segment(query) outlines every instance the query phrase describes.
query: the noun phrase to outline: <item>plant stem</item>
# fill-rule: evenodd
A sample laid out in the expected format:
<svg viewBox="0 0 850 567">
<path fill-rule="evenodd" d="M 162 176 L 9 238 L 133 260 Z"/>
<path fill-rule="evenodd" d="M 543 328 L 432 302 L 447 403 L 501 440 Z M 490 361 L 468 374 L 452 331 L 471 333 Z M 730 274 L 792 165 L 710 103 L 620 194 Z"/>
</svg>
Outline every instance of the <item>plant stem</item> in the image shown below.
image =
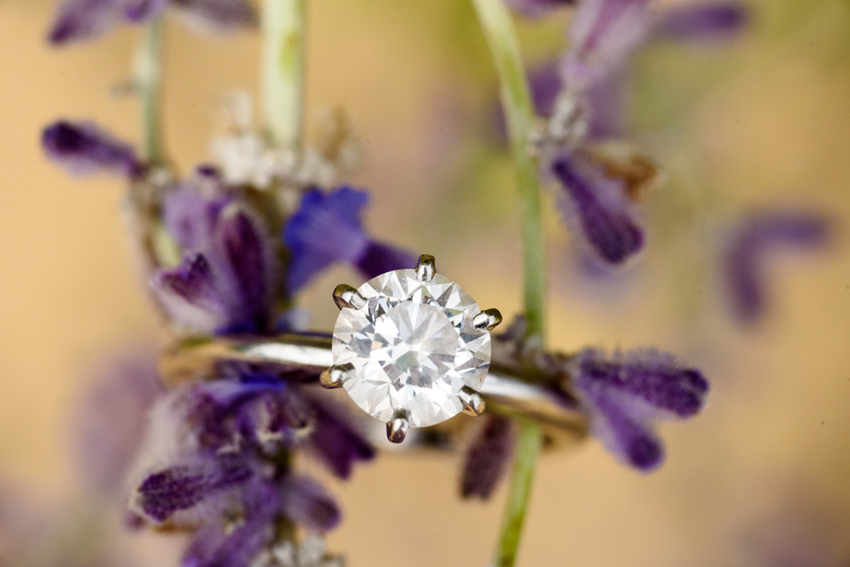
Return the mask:
<svg viewBox="0 0 850 567">
<path fill-rule="evenodd" d="M 515 564 L 532 487 L 536 462 L 540 450 L 542 438 L 540 428 L 536 421 L 521 417 L 518 421 L 520 429 L 517 448 L 506 507 L 503 518 L 500 537 L 496 551 L 494 562 L 494 567 L 511 567 Z"/>
<path fill-rule="evenodd" d="M 537 339 L 542 343 L 544 335 L 545 259 L 540 209 L 540 191 L 536 161 L 529 150 L 529 135 L 535 119 L 535 114 L 511 16 L 502 0 L 472 0 L 483 32 L 492 54 L 499 75 L 501 100 L 507 124 L 512 156 L 516 168 L 524 279 L 524 309 L 528 324 L 527 337 Z M 539 425 L 535 422 L 521 417 L 518 421 L 520 430 L 508 498 L 494 561 L 496 567 L 514 567 L 530 496 L 534 473 L 542 439 Z"/>
<path fill-rule="evenodd" d="M 545 260 L 540 210 L 540 195 L 537 164 L 529 149 L 529 136 L 535 117 L 532 101 L 511 17 L 502 0 L 472 0 L 482 29 L 492 54 L 499 75 L 501 99 L 507 124 L 511 150 L 516 169 L 523 264 L 524 290 L 524 309 L 528 324 L 528 335 L 542 338 L 544 334 Z"/>
<path fill-rule="evenodd" d="M 304 93 L 304 67 L 306 0 L 263 0 L 262 28 L 263 32 L 262 87 L 264 126 L 274 145 L 299 150 L 302 140 Z"/>
<path fill-rule="evenodd" d="M 148 23 L 143 30 L 139 45 L 134 59 L 135 80 L 141 102 L 141 123 L 143 156 L 148 163 L 154 165 L 160 165 L 164 163 L 164 156 L 161 132 L 161 48 L 163 28 L 162 18 L 155 18 Z"/>
</svg>

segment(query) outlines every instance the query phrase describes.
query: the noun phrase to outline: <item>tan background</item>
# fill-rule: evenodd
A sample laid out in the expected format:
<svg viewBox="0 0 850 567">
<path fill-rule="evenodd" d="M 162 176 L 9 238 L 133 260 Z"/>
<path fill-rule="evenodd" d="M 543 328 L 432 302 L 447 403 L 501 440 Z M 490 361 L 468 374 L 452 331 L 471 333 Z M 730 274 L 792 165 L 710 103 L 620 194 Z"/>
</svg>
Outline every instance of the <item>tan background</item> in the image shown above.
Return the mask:
<svg viewBox="0 0 850 567">
<path fill-rule="evenodd" d="M 707 370 L 714 386 L 711 404 L 697 421 L 663 427 L 669 461 L 660 471 L 644 477 L 622 468 L 593 441 L 574 452 L 547 457 L 540 467 L 520 563 L 526 567 L 775 566 L 763 550 L 804 549 L 813 542 L 826 555 L 806 565 L 830 565 L 833 552 L 848 558 L 850 518 L 850 351 L 850 271 L 843 226 L 850 212 L 846 191 L 850 177 L 850 5 L 838 0 L 754 1 L 755 23 L 744 39 L 731 46 L 705 50 L 660 45 L 641 55 L 635 105 L 639 139 L 669 170 L 671 181 L 649 205 L 650 245 L 643 261 L 603 294 L 576 278 L 565 233 L 550 210 L 550 343 L 560 348 L 653 344 L 676 352 Z M 66 445 L 69 412 L 87 381 L 87 371 L 102 353 L 126 342 L 156 336 L 156 325 L 129 258 L 121 215 L 121 183 L 110 179 L 72 180 L 44 160 L 37 141 L 41 127 L 57 117 L 89 117 L 131 139 L 135 134 L 134 102 L 109 98 L 108 89 L 125 78 L 136 30 L 123 29 L 96 43 L 54 52 L 42 41 L 53 7 L 48 0 L 0 0 L 0 477 L 43 495 L 70 494 L 73 484 Z M 483 304 L 514 313 L 520 293 L 510 167 L 480 141 L 491 98 L 492 70 L 468 5 L 458 0 L 399 2 L 388 0 L 313 0 L 310 17 L 309 98 L 312 110 L 344 103 L 364 141 L 366 168 L 354 180 L 374 191 L 369 224 L 377 235 L 438 256 L 443 272 L 458 280 Z M 329 538 L 333 549 L 347 552 L 354 567 L 485 565 L 490 556 L 504 496 L 503 490 L 487 505 L 456 500 L 456 458 L 386 458 L 359 470 L 351 484 L 335 486 L 347 513 L 344 525 Z M 831 213 L 840 227 L 830 251 L 778 265 L 771 283 L 771 313 L 753 332 L 739 329 L 730 320 L 717 285 L 718 231 L 744 211 L 771 204 L 813 207 Z M 247 35 L 223 42 L 190 35 L 176 24 L 168 29 L 166 112 L 168 144 L 181 167 L 205 159 L 214 97 L 223 90 L 257 84 L 258 40 Z M 521 29 L 533 60 L 557 53 L 564 23 L 563 19 Z M 325 297 L 330 285 L 355 276 L 340 269 L 323 278 L 309 294 L 317 328 L 328 328 L 335 316 Z"/>
</svg>

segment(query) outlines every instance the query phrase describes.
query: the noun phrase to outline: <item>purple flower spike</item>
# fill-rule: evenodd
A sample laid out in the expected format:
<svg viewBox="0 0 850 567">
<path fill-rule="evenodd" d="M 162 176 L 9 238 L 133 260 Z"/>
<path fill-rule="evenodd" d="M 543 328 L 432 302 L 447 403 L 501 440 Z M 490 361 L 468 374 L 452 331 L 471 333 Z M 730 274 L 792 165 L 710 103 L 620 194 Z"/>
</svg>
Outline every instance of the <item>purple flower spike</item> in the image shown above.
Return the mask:
<svg viewBox="0 0 850 567">
<path fill-rule="evenodd" d="M 489 498 L 507 471 L 513 454 L 516 440 L 516 433 L 513 423 L 510 419 L 497 415 L 493 415 L 488 417 L 486 422 L 472 442 L 466 455 L 461 478 L 461 497 L 466 498 L 476 497 L 485 500 Z"/>
<path fill-rule="evenodd" d="M 372 240 L 362 228 L 361 212 L 368 202 L 368 194 L 348 187 L 342 187 L 327 193 L 315 188 L 304 195 L 299 210 L 292 216 L 284 230 L 283 239 L 292 254 L 288 278 L 291 293 L 302 288 L 318 273 L 336 262 L 346 262 L 358 268 L 365 277 L 371 278 L 387 271 L 413 267 L 417 261 L 413 256 L 393 247 Z"/>
<path fill-rule="evenodd" d="M 570 31 L 571 47 L 561 64 L 565 83 L 575 89 L 583 89 L 624 64 L 629 55 L 647 36 L 650 30 L 652 19 L 649 0 L 584 0 L 579 3 L 574 15 Z"/>
<path fill-rule="evenodd" d="M 644 242 L 643 232 L 635 220 L 634 205 L 628 197 L 626 184 L 623 180 L 606 176 L 604 169 L 575 154 L 562 156 L 554 161 L 552 169 L 563 190 L 559 192 L 559 203 L 565 223 L 573 228 L 573 234 L 582 236 L 599 258 L 610 264 L 621 264 L 641 250 Z"/>
<path fill-rule="evenodd" d="M 650 425 L 653 420 L 691 418 L 703 408 L 709 387 L 708 383 L 699 371 L 682 365 L 673 357 L 654 350 L 636 350 L 607 357 L 600 350 L 588 349 L 575 356 L 573 371 L 575 391 L 589 416 L 591 430 L 609 450 L 630 465 L 645 472 L 655 469 L 664 459 L 664 447 Z"/>
<path fill-rule="evenodd" d="M 144 168 L 137 158 L 135 150 L 129 145 L 118 140 L 91 123 L 83 122 L 76 123 L 62 120 L 52 124 L 42 132 L 42 145 L 48 157 L 53 161 L 71 173 L 78 175 L 87 175 L 104 172 L 121 175 L 132 178 L 140 174 Z"/>
<path fill-rule="evenodd" d="M 272 248 L 261 222 L 244 206 L 233 198 L 223 196 L 223 191 L 212 198 L 204 197 L 197 188 L 189 185 L 169 195 L 164 206 L 165 223 L 177 243 L 187 252 L 180 266 L 155 273 L 151 280 L 152 289 L 176 322 L 200 332 L 225 334 L 242 333 L 262 333 L 268 330 L 272 313 L 273 290 L 278 277 L 277 267 Z"/>
<path fill-rule="evenodd" d="M 722 0 L 674 7 L 665 11 L 656 25 L 654 32 L 656 37 L 686 42 L 719 42 L 731 40 L 735 37 L 746 27 L 750 20 L 750 13 L 746 6 L 735 0 Z"/>
<path fill-rule="evenodd" d="M 538 18 L 549 14 L 554 10 L 575 4 L 577 0 L 506 0 L 506 4 L 512 9 L 522 15 L 531 18 Z"/>
<path fill-rule="evenodd" d="M 829 221 L 822 215 L 798 211 L 770 211 L 754 215 L 741 224 L 727 249 L 724 270 L 727 288 L 735 316 L 743 324 L 754 324 L 765 314 L 767 302 L 766 282 L 767 278 L 765 273 L 768 261 L 774 253 L 785 249 L 816 250 L 826 245 L 830 238 L 831 228 Z"/>
<path fill-rule="evenodd" d="M 77 41 L 92 39 L 101 36 L 119 22 L 123 15 L 124 0 L 62 0 L 59 5 L 57 13 L 48 35 L 49 42 L 54 45 L 62 45 Z"/>
</svg>

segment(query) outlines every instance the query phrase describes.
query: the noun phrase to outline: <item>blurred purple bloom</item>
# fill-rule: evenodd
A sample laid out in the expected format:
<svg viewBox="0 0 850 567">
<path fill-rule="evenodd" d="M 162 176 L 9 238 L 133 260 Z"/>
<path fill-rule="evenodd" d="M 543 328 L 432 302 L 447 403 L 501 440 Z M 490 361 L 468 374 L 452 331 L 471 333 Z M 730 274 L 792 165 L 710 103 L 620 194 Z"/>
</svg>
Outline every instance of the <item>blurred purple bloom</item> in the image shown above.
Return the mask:
<svg viewBox="0 0 850 567">
<path fill-rule="evenodd" d="M 824 216 L 815 213 L 787 210 L 761 212 L 752 216 L 741 224 L 731 241 L 726 252 L 724 272 L 728 294 L 735 314 L 739 321 L 746 324 L 754 323 L 763 316 L 766 308 L 766 263 L 773 254 L 786 249 L 813 250 L 821 248 L 829 241 L 831 225 Z"/>
<path fill-rule="evenodd" d="M 704 1 L 699 3 L 676 6 L 664 11 L 655 26 L 654 33 L 655 37 L 685 42 L 720 42 L 730 40 L 739 34 L 750 21 L 750 13 L 746 6 L 735 0 L 721 0 L 717 1 Z"/>
<path fill-rule="evenodd" d="M 196 187 L 184 186 L 167 197 L 164 206 L 165 223 L 171 234 L 186 253 L 181 264 L 175 268 L 159 270 L 152 278 L 152 289 L 176 322 L 203 333 L 262 333 L 269 330 L 274 292 L 279 276 L 271 242 L 260 220 L 236 199 L 222 194 L 209 198 L 202 195 Z"/>
<path fill-rule="evenodd" d="M 654 350 L 635 350 L 624 353 L 617 352 L 610 358 L 597 349 L 587 349 L 574 357 L 572 373 L 575 392 L 589 417 L 591 430 L 609 450 L 631 466 L 643 471 L 649 471 L 659 466 L 663 459 L 663 445 L 651 427 L 652 420 L 690 418 L 702 410 L 709 387 L 708 382 L 698 370 L 684 366 L 671 356 Z"/>
<path fill-rule="evenodd" d="M 96 38 L 106 33 L 120 23 L 139 24 L 160 16 L 165 8 L 171 8 L 191 26 L 207 31 L 226 33 L 239 29 L 256 25 L 257 17 L 254 8 L 244 0 L 61 0 L 48 36 L 50 43 L 60 45 Z"/>
<path fill-rule="evenodd" d="M 132 146 L 117 139 L 92 123 L 86 122 L 73 122 L 61 120 L 45 128 L 42 134 L 42 146 L 47 156 L 53 161 L 71 173 L 77 175 L 89 175 L 99 173 L 112 173 L 132 178 L 142 173 L 144 169 Z"/>
<path fill-rule="evenodd" d="M 581 236 L 597 257 L 610 264 L 621 264 L 641 250 L 644 242 L 643 229 L 637 224 L 634 204 L 629 197 L 627 183 L 622 179 L 607 175 L 604 168 L 577 154 L 564 154 L 552 163 L 552 170 L 559 182 L 562 190 L 558 193 L 558 202 L 564 219 L 574 235 Z"/>
<path fill-rule="evenodd" d="M 531 18 L 536 18 L 544 16 L 559 8 L 576 4 L 577 0 L 506 0 L 506 4 L 512 9 L 518 13 Z"/>
<path fill-rule="evenodd" d="M 118 494 L 125 487 L 126 477 L 143 440 L 147 414 L 152 405 L 165 391 L 157 369 L 155 352 L 132 350 L 119 355 L 103 364 L 92 389 L 86 394 L 76 416 L 74 427 L 75 455 L 78 467 L 86 483 L 98 492 L 111 496 Z"/>
<path fill-rule="evenodd" d="M 487 417 L 483 426 L 472 441 L 464 459 L 461 481 L 461 496 L 465 498 L 476 497 L 483 500 L 489 498 L 508 469 L 513 455 L 516 438 L 516 431 L 512 419 L 497 415 L 492 415 Z"/>
<path fill-rule="evenodd" d="M 564 81 L 572 89 L 583 90 L 623 65 L 630 54 L 648 36 L 652 23 L 652 15 L 649 8 L 650 0 L 583 0 L 578 3 L 570 28 L 571 45 L 562 62 L 562 70 Z"/>
<path fill-rule="evenodd" d="M 414 267 L 417 258 L 407 252 L 389 245 L 375 241 L 362 228 L 361 212 L 368 202 L 368 194 L 348 187 L 342 187 L 326 193 L 318 189 L 309 190 L 303 197 L 298 211 L 291 217 L 284 230 L 283 239 L 292 254 L 288 272 L 289 291 L 294 292 L 302 288 L 318 273 L 336 262 L 346 262 L 357 268 L 365 278 L 370 279 L 388 271 Z"/>
</svg>

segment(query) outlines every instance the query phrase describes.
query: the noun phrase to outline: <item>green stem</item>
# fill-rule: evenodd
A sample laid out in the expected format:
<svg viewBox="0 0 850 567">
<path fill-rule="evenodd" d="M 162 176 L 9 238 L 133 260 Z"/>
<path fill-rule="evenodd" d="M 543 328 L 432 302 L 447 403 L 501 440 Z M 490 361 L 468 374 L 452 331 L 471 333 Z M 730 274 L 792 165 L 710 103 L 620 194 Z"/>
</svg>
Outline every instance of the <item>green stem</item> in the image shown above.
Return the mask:
<svg viewBox="0 0 850 567">
<path fill-rule="evenodd" d="M 161 131 L 161 48 L 163 28 L 162 18 L 156 18 L 145 26 L 136 54 L 134 63 L 135 71 L 135 79 L 141 102 L 141 127 L 143 142 L 143 156 L 149 164 L 160 165 L 164 162 L 164 155 Z"/>
<path fill-rule="evenodd" d="M 524 309 L 528 324 L 528 335 L 542 338 L 544 334 L 545 268 L 545 258 L 540 210 L 540 193 L 537 164 L 529 149 L 529 134 L 536 118 L 511 17 L 502 0 L 472 0 L 480 23 L 496 65 L 500 81 L 501 100 L 507 122 L 511 151 L 516 168 L 524 279 Z"/>
<path fill-rule="evenodd" d="M 304 94 L 304 68 L 306 0 L 263 0 L 263 15 L 262 19 L 263 37 L 262 86 L 264 125 L 268 134 L 275 145 L 299 150 L 302 141 Z"/>
<path fill-rule="evenodd" d="M 500 539 L 498 544 L 494 561 L 494 567 L 512 567 L 515 563 L 518 552 L 522 532 L 531 492 L 536 462 L 540 450 L 542 439 L 540 428 L 537 422 L 526 418 L 520 418 L 518 421 L 520 429 L 515 459 L 507 503 L 502 522 Z"/>
<path fill-rule="evenodd" d="M 527 336 L 542 341 L 544 334 L 545 274 L 545 256 L 540 208 L 540 192 L 537 163 L 529 149 L 529 136 L 535 120 L 535 113 L 511 16 L 502 0 L 472 0 L 483 32 L 492 54 L 499 75 L 501 100 L 507 124 L 512 156 L 516 168 L 524 279 L 524 310 L 528 324 Z M 511 567 L 515 564 L 530 496 L 534 473 L 542 439 L 539 425 L 532 420 L 518 419 L 520 431 L 507 503 L 495 557 L 495 567 Z"/>
</svg>

